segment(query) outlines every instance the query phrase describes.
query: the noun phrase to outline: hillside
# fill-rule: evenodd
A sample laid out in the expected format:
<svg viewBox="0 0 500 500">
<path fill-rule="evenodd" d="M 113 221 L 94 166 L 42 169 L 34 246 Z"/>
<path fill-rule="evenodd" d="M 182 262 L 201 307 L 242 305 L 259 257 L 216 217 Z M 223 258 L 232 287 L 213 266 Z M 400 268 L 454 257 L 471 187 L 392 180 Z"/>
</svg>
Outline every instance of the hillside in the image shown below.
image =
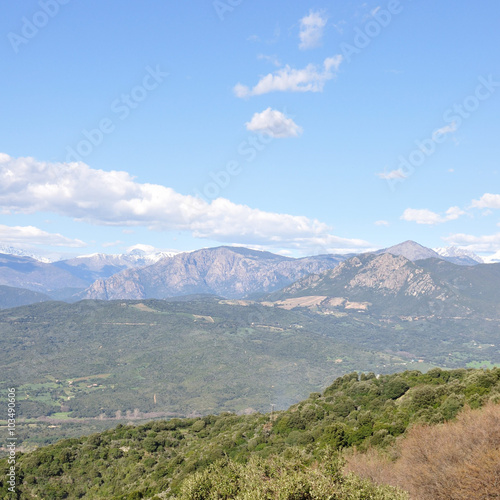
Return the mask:
<svg viewBox="0 0 500 500">
<path fill-rule="evenodd" d="M 125 299 L 163 298 L 200 293 L 218 295 L 228 298 L 240 298 L 255 294 L 260 294 L 278 289 L 311 273 L 316 273 L 335 267 L 345 257 L 330 255 L 294 259 L 270 253 L 235 247 L 219 247 L 178 254 L 170 258 L 163 259 L 152 265 L 139 269 L 126 270 L 107 279 L 97 281 L 83 293 L 79 294 L 79 298 L 104 300 Z"/>
<path fill-rule="evenodd" d="M 42 302 L 53 300 L 49 296 L 44 294 L 25 289 L 0 285 L 0 309 L 10 308 Z"/>
<path fill-rule="evenodd" d="M 278 409 L 283 409 L 307 396 L 310 392 L 324 389 L 332 378 L 353 370 L 387 373 L 408 369 L 426 370 L 434 366 L 450 368 L 490 366 L 500 362 L 498 344 L 498 322 L 474 319 L 456 319 L 381 317 L 357 310 L 323 312 L 309 308 L 284 309 L 248 301 L 224 300 L 210 295 L 165 301 L 84 301 L 74 304 L 51 302 L 0 311 L 0 347 L 4 354 L 0 366 L 3 375 L 2 390 L 15 384 L 18 389 L 19 417 L 33 419 L 28 433 L 21 433 L 18 445 L 28 446 L 99 429 L 96 425 L 174 415 L 254 411 L 267 411 L 272 403 Z M 47 418 L 54 427 L 47 429 Z"/>
<path fill-rule="evenodd" d="M 432 316 L 454 318 L 480 317 L 487 312 L 489 318 L 500 318 L 500 292 L 497 285 L 500 279 L 500 266 L 495 264 L 479 264 L 475 266 L 461 266 L 439 259 L 432 258 L 413 262 L 404 257 L 385 253 L 380 255 L 366 254 L 350 258 L 334 269 L 318 274 L 308 276 L 266 297 L 267 301 L 276 302 L 295 298 L 322 297 L 321 305 L 326 308 L 346 308 L 346 302 L 357 304 L 351 307 L 382 315 Z"/>
<path fill-rule="evenodd" d="M 436 368 L 424 375 L 415 371 L 377 377 L 373 374 L 349 374 L 337 379 L 321 393 L 313 393 L 305 400 L 282 412 L 239 416 L 228 414 L 191 419 L 177 419 L 153 422 L 136 427 L 128 425 L 83 438 L 66 440 L 21 456 L 18 460 L 18 488 L 23 498 L 125 498 L 186 498 L 210 498 L 199 492 L 212 488 L 236 487 L 244 480 L 246 485 L 250 479 L 238 472 L 238 463 L 246 463 L 262 479 L 254 485 L 259 489 L 269 480 L 276 488 L 293 487 L 326 488 L 317 498 L 329 498 L 325 494 L 339 488 L 339 498 L 352 499 L 357 487 L 359 498 L 392 499 L 407 498 L 394 490 L 380 489 L 352 477 L 343 478 L 339 460 L 331 451 L 355 446 L 363 450 L 370 446 L 389 447 L 415 423 L 438 423 L 453 419 L 466 403 L 474 408 L 500 400 L 500 370 L 462 370 L 442 371 Z M 6 479 L 2 476 L 0 480 L 0 491 L 8 498 Z M 268 472 L 281 469 L 284 476 Z M 340 487 L 343 483 L 346 489 L 342 496 Z"/>
<path fill-rule="evenodd" d="M 180 414 L 254 410 L 266 411 L 271 403 L 282 409 L 323 387 L 334 377 L 351 370 L 396 371 L 407 362 L 403 357 L 351 343 L 352 336 L 362 337 L 365 328 L 356 321 L 340 318 L 324 324 L 290 311 L 258 305 L 239 305 L 209 297 L 190 301 L 99 302 L 87 301 L 71 304 L 53 302 L 0 311 L 0 346 L 4 355 L 0 364 L 3 375 L 2 388 L 14 382 L 19 389 L 20 415 L 26 418 L 53 415 L 83 418 L 116 417 L 117 412 L 125 415 L 139 409 L 141 413 Z"/>
</svg>

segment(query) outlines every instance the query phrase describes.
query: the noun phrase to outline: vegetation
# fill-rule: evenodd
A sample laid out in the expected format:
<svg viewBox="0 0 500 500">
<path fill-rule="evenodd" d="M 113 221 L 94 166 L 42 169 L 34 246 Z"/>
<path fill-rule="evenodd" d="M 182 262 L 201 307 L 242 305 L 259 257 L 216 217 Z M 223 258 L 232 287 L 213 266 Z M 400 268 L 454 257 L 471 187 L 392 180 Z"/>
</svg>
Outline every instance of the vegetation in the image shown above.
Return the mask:
<svg viewBox="0 0 500 500">
<path fill-rule="evenodd" d="M 34 303 L 42 302 L 52 300 L 49 296 L 41 293 L 19 288 L 2 285 L 0 285 L 0 309 L 17 307 Z"/>
<path fill-rule="evenodd" d="M 20 456 L 18 463 L 19 498 L 104 498 L 108 499 L 167 498 L 176 495 L 181 498 L 211 498 L 202 492 L 214 487 L 212 478 L 217 478 L 217 488 L 222 488 L 219 498 L 266 498 L 265 487 L 274 488 L 275 498 L 404 498 L 401 493 L 383 487 L 377 488 L 352 476 L 340 477 L 341 466 L 335 457 L 335 451 L 355 447 L 359 450 L 367 450 L 373 447 L 389 450 L 408 429 L 424 423 L 434 424 L 451 420 L 467 405 L 473 408 L 500 401 L 500 368 L 489 370 L 462 369 L 447 371 L 434 369 L 425 374 L 415 371 L 377 377 L 373 374 L 352 373 L 337 379 L 322 393 L 312 393 L 309 398 L 283 411 L 272 414 L 235 415 L 226 413 L 216 416 L 150 422 L 139 426 L 126 425 L 78 439 L 68 439 Z M 3 475 L 0 494 L 9 499 L 7 485 Z M 489 467 L 495 457 L 488 452 L 481 459 Z M 249 488 L 264 496 L 250 496 Z M 5 459 L 0 465 L 6 467 Z"/>
<path fill-rule="evenodd" d="M 445 500 L 500 499 L 500 405 L 489 404 L 482 410 L 474 410 L 468 409 L 459 415 L 456 422 L 451 422 L 441 426 L 418 425 L 411 429 L 405 439 L 399 443 L 392 452 L 397 460 L 391 460 L 374 450 L 367 454 L 353 454 L 349 460 L 349 469 L 364 477 L 381 483 L 398 485 L 411 493 L 411 498 Z"/>
<path fill-rule="evenodd" d="M 276 499 L 322 499 L 349 500 L 360 499 L 383 500 L 407 500 L 407 494 L 387 486 L 375 486 L 371 481 L 363 480 L 352 474 L 345 476 L 342 470 L 342 461 L 339 456 L 326 452 L 322 454 L 319 461 L 314 461 L 302 450 L 290 449 L 281 456 L 264 459 L 253 455 L 245 465 L 228 459 L 224 459 L 189 477 L 182 484 L 179 500 L 192 500 L 199 499 L 214 500 L 224 498 L 247 500 Z"/>
<path fill-rule="evenodd" d="M 307 396 L 310 392 L 324 390 L 329 380 L 350 371 L 358 370 L 388 373 L 410 368 L 425 370 L 431 367 L 454 368 L 477 361 L 481 363 L 500 363 L 500 352 L 497 345 L 498 324 L 493 321 L 463 320 L 430 318 L 410 321 L 396 317 L 374 317 L 362 312 L 336 316 L 322 314 L 306 309 L 287 310 L 255 304 L 244 306 L 212 298 L 187 302 L 158 300 L 107 302 L 83 301 L 75 304 L 47 303 L 0 311 L 0 345 L 2 352 L 0 390 L 15 384 L 20 395 L 20 412 L 24 418 L 35 418 L 62 412 L 73 418 L 115 418 L 119 411 L 124 417 L 127 412 L 175 414 L 237 412 L 250 408 L 266 412 L 272 403 L 281 410 Z"/>
<path fill-rule="evenodd" d="M 358 318 L 324 318 L 315 314 L 254 305 L 228 304 L 213 297 L 189 302 L 145 301 L 102 302 L 84 301 L 76 304 L 48 303 L 0 311 L 0 344 L 2 351 L 0 390 L 16 386 L 20 418 L 60 417 L 50 425 L 60 425 L 61 417 L 69 417 L 57 437 L 55 431 L 38 433 L 39 426 L 31 428 L 29 435 L 23 431 L 19 437 L 28 439 L 27 446 L 51 438 L 75 436 L 68 430 L 73 423 L 81 430 L 83 422 L 91 418 L 125 420 L 213 413 L 223 412 L 268 411 L 273 403 L 277 409 L 283 409 L 307 396 L 310 392 L 323 390 L 330 380 L 349 371 L 364 369 L 378 373 L 401 370 L 409 361 L 399 355 L 372 349 L 363 332 L 366 327 L 370 334 L 377 329 Z M 429 367 L 415 360 L 414 366 Z M 388 328 L 384 335 L 394 333 Z"/>
</svg>

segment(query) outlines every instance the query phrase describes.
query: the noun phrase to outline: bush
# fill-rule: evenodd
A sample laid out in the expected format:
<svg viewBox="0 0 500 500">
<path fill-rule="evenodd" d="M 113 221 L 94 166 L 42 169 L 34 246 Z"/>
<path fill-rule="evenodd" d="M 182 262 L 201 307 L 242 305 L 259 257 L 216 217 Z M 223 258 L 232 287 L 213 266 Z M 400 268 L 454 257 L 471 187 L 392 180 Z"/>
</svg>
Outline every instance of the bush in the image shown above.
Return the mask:
<svg viewBox="0 0 500 500">
<path fill-rule="evenodd" d="M 397 399 L 407 392 L 409 388 L 409 386 L 403 378 L 399 377 L 393 377 L 385 386 L 383 392 L 384 397 L 391 399 Z"/>
<path fill-rule="evenodd" d="M 178 500 L 213 500 L 217 499 L 258 500 L 269 498 L 284 499 L 310 499 L 325 500 L 334 498 L 338 500 L 362 499 L 383 500 L 407 500 L 406 494 L 390 487 L 381 487 L 352 475 L 342 476 L 343 462 L 328 449 L 319 462 L 312 462 L 311 457 L 300 451 L 288 453 L 286 457 L 270 457 L 266 459 L 252 457 L 246 465 L 239 464 L 227 459 L 220 461 L 204 470 L 186 479 L 182 485 Z"/>
</svg>

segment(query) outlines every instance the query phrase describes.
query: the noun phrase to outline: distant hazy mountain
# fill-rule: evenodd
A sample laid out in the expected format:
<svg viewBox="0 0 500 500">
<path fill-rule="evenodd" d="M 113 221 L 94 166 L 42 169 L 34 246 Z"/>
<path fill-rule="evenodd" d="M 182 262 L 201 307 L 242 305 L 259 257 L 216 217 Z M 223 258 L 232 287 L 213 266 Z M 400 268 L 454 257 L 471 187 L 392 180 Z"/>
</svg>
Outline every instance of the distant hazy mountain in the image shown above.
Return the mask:
<svg viewBox="0 0 500 500">
<path fill-rule="evenodd" d="M 473 252 L 471 251 L 452 246 L 448 247 L 435 248 L 434 251 L 447 260 L 454 263 L 461 265 L 475 265 L 479 263 L 484 263 L 484 260 Z"/>
<path fill-rule="evenodd" d="M 32 258 L 5 254 L 0 254 L 0 285 L 21 288 L 43 293 L 49 293 L 53 291 L 67 288 L 80 289 L 87 287 L 88 283 L 67 271 L 58 267 L 54 264 L 41 262 Z"/>
<path fill-rule="evenodd" d="M 439 259 L 420 260 L 413 262 L 401 255 L 385 253 L 380 255 L 370 254 L 360 255 L 346 260 L 334 269 L 318 274 L 308 276 L 266 297 L 270 301 L 281 301 L 282 305 L 306 305 L 310 304 L 327 309 L 350 309 L 365 310 L 386 315 L 392 314 L 461 317 L 486 314 L 490 317 L 497 317 L 500 313 L 500 264 L 479 264 L 475 266 L 461 266 Z M 298 298 L 302 300 L 290 301 Z"/>
<path fill-rule="evenodd" d="M 177 252 L 148 252 L 137 248 L 126 254 L 111 254 L 97 253 L 89 255 L 85 255 L 70 259 L 55 262 L 54 265 L 69 272 L 75 276 L 85 281 L 88 285 L 99 279 L 107 278 L 126 269 L 131 269 L 151 265 L 162 259 L 174 256 Z"/>
<path fill-rule="evenodd" d="M 0 245 L 0 254 L 5 254 L 12 255 L 20 257 L 29 257 L 43 263 L 49 263 L 52 261 L 49 259 L 41 256 L 28 250 L 14 247 L 7 245 Z"/>
<path fill-rule="evenodd" d="M 0 285 L 0 309 L 10 308 L 42 302 L 53 300 L 47 295 L 29 290 L 7 286 Z"/>
<path fill-rule="evenodd" d="M 123 270 L 150 265 L 162 259 L 175 255 L 175 252 L 151 252 L 137 248 L 128 253 L 115 255 L 99 254 L 85 255 L 70 259 L 53 262 L 24 250 L 8 246 L 3 246 L 4 253 L 0 253 L 0 285 L 14 287 L 49 294 L 53 299 L 62 300 L 71 300 L 71 296 L 86 288 L 98 279 L 107 278 Z"/>
<path fill-rule="evenodd" d="M 237 247 L 218 247 L 199 250 L 189 253 L 182 253 L 160 260 L 154 264 L 140 269 L 125 270 L 106 279 L 98 280 L 79 297 L 105 300 L 120 299 L 162 298 L 192 294 L 214 294 L 229 298 L 241 298 L 257 293 L 263 293 L 276 290 L 311 273 L 317 273 L 334 267 L 347 257 L 336 255 L 324 255 L 295 259 L 274 254 Z"/>
</svg>

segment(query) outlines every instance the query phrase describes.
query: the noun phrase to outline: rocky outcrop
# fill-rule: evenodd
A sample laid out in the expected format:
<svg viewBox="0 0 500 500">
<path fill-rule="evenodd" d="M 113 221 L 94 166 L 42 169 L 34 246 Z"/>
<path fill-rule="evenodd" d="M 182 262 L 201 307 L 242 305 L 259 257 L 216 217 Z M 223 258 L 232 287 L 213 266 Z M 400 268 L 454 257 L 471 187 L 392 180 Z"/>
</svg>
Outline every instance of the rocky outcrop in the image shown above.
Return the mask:
<svg viewBox="0 0 500 500">
<path fill-rule="evenodd" d="M 179 254 L 163 259 L 152 265 L 141 269 L 125 270 L 104 280 L 98 280 L 79 296 L 83 298 L 107 300 L 122 299 L 164 298 L 182 295 L 206 293 L 231 298 L 241 298 L 257 293 L 271 292 L 289 284 L 311 273 L 318 273 L 336 266 L 343 258 L 339 256 L 320 256 L 297 259 L 241 248 L 220 247 Z"/>
</svg>

